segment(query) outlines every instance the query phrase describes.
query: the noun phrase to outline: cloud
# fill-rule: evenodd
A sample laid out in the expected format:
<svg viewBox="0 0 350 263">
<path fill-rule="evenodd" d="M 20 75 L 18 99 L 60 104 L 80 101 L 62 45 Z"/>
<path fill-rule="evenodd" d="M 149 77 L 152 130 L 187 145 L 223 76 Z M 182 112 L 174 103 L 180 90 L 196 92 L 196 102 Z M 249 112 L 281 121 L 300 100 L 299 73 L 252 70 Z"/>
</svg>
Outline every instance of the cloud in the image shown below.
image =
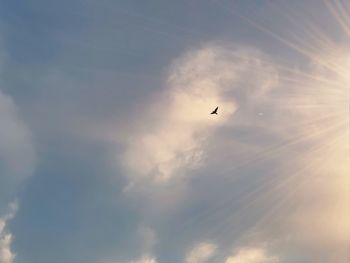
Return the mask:
<svg viewBox="0 0 350 263">
<path fill-rule="evenodd" d="M 136 121 L 130 130 L 126 145 L 126 150 L 122 160 L 128 175 L 132 181 L 145 180 L 160 183 L 168 182 L 172 180 L 186 177 L 189 171 L 202 166 L 206 153 L 206 142 L 217 128 L 228 125 L 230 119 L 239 107 L 248 107 L 255 99 L 260 98 L 276 84 L 277 75 L 272 65 L 264 62 L 261 55 L 258 51 L 241 48 L 226 47 L 222 45 L 211 44 L 201 48 L 190 51 L 176 60 L 170 68 L 164 92 L 154 97 L 154 101 L 137 117 L 146 121 Z M 219 106 L 219 116 L 213 116 L 209 114 L 217 106 Z"/>
<path fill-rule="evenodd" d="M 247 247 L 245 248 L 239 248 L 235 254 L 235 255 L 231 256 L 226 259 L 225 263 L 275 263 L 280 262 L 277 257 L 271 256 L 269 256 L 265 249 L 259 248 L 251 248 Z"/>
<path fill-rule="evenodd" d="M 207 242 L 203 242 L 198 244 L 188 253 L 188 254 L 186 258 L 186 263 L 202 263 L 206 262 L 212 257 L 213 257 L 217 249 L 217 246 L 213 243 Z"/>
<path fill-rule="evenodd" d="M 157 261 L 154 257 L 148 256 L 144 256 L 138 260 L 134 261 L 131 261 L 131 263 L 157 263 Z"/>
<path fill-rule="evenodd" d="M 13 239 L 12 233 L 11 235 L 6 228 L 7 222 L 12 219 L 15 215 L 17 208 L 17 203 L 11 203 L 10 206 L 9 212 L 4 216 L 0 218 L 0 263 L 12 263 L 16 255 L 12 252 L 11 248 L 11 246 Z"/>
</svg>

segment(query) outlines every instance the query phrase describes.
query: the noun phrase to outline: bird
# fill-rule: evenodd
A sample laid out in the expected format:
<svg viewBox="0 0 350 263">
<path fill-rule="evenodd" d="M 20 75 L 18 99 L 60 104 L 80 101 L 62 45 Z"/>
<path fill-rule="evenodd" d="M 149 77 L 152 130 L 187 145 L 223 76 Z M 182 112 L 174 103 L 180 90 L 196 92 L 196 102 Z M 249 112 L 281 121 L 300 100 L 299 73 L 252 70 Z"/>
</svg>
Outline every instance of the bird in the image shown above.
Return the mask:
<svg viewBox="0 0 350 263">
<path fill-rule="evenodd" d="M 216 114 L 217 116 L 218 112 L 217 114 L 218 108 L 217 106 L 210 114 Z"/>
</svg>

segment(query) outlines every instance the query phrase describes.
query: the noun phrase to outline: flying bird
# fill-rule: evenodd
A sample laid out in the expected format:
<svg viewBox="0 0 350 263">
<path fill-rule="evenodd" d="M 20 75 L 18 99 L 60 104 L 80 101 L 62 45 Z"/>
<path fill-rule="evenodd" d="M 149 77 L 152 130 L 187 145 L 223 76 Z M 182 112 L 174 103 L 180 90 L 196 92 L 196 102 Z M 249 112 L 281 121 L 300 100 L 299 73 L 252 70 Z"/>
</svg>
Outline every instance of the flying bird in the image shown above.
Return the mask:
<svg viewBox="0 0 350 263">
<path fill-rule="evenodd" d="M 217 114 L 218 108 L 217 106 L 210 114 L 216 114 L 217 116 L 218 112 Z"/>
</svg>

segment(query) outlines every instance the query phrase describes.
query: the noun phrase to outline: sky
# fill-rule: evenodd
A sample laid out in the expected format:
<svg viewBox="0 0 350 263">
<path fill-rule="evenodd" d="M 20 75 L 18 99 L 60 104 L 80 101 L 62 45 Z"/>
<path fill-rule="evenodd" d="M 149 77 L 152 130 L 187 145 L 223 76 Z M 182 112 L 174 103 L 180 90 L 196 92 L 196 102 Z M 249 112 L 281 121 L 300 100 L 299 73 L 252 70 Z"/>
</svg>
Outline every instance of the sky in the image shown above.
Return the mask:
<svg viewBox="0 0 350 263">
<path fill-rule="evenodd" d="M 180 0 L 176 1 L 96 0 L 3 0 L 0 4 L 0 263 L 296 263 L 344 263 L 350 261 L 350 182 L 349 172 L 350 3 L 345 0 L 266 0 Z M 209 115 L 218 106 L 218 115 Z"/>
</svg>

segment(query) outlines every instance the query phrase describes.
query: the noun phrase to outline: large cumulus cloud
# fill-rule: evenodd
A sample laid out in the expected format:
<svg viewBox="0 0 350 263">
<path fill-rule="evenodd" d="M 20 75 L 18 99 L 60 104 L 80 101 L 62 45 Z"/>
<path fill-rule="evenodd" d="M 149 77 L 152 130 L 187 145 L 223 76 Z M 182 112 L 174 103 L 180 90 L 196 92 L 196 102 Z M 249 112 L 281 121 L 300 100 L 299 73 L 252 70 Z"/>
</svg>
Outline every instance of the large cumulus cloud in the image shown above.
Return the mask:
<svg viewBox="0 0 350 263">
<path fill-rule="evenodd" d="M 144 178 L 148 181 L 160 183 L 187 176 L 190 170 L 202 166 L 206 153 L 206 142 L 217 128 L 229 125 L 235 112 L 242 104 L 246 106 L 262 96 L 275 85 L 277 77 L 275 70 L 269 63 L 263 63 L 262 54 L 255 50 L 233 47 L 226 47 L 222 45 L 211 44 L 195 50 L 189 51 L 174 62 L 170 68 L 164 92 L 156 96 L 144 113 L 140 112 L 138 124 L 129 133 L 125 154 L 122 160 L 128 175 L 134 182 Z M 210 116 L 210 111 L 219 105 L 219 116 Z"/>
</svg>

